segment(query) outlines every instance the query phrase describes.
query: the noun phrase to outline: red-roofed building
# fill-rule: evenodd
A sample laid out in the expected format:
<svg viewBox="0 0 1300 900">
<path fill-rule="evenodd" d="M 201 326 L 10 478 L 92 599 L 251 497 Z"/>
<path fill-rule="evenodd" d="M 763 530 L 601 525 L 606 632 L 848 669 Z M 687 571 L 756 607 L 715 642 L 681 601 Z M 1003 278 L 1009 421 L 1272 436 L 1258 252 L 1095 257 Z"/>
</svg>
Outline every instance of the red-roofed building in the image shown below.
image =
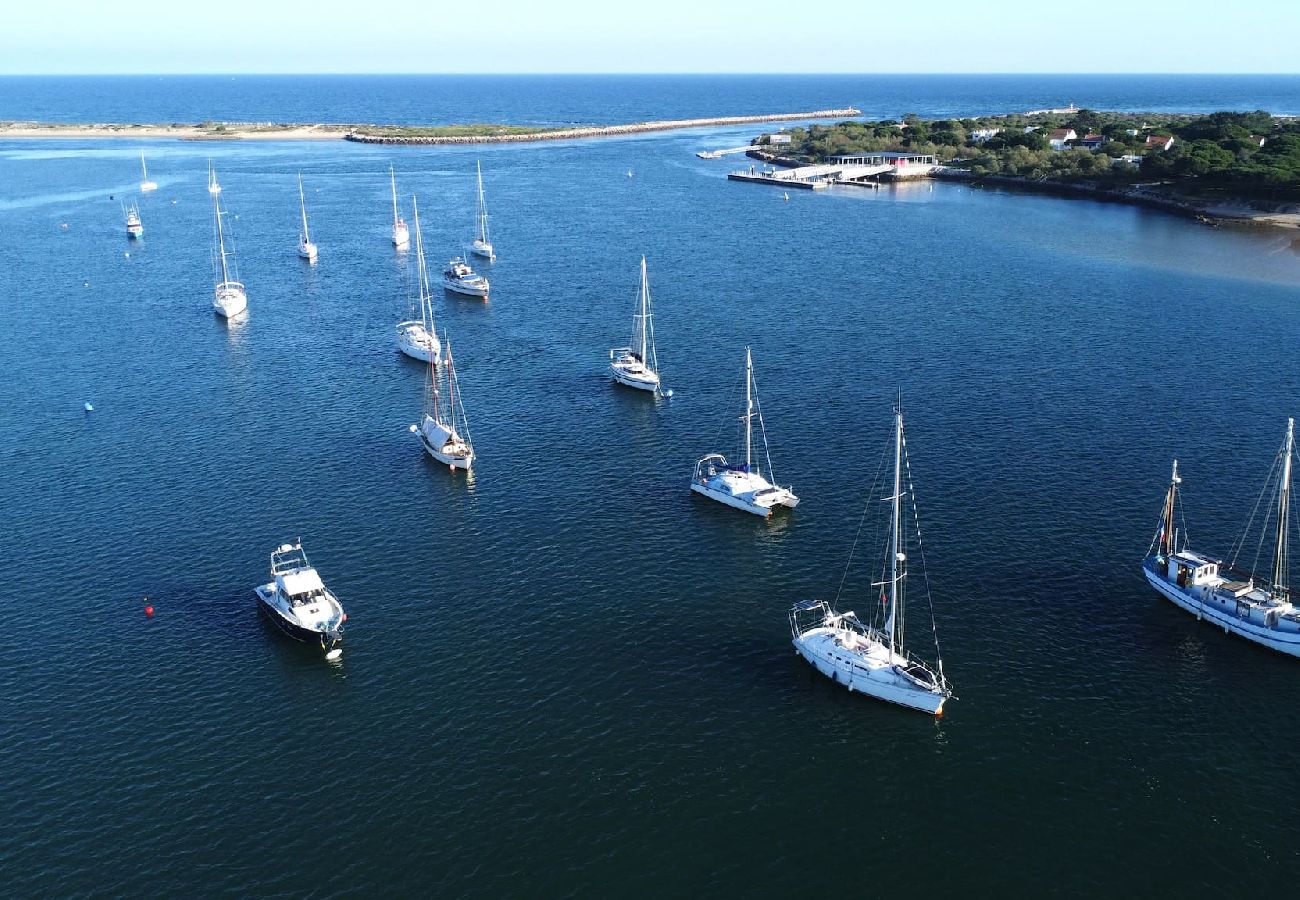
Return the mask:
<svg viewBox="0 0 1300 900">
<path fill-rule="evenodd" d="M 1064 128 L 1058 128 L 1048 133 L 1048 142 L 1050 147 L 1055 150 L 1061 150 L 1065 148 L 1066 143 L 1077 139 L 1078 135 L 1074 129 Z"/>
<path fill-rule="evenodd" d="M 1166 151 L 1172 147 L 1174 143 L 1174 137 L 1169 135 L 1148 135 L 1145 140 L 1145 144 L 1146 148 L 1162 151 Z"/>
</svg>

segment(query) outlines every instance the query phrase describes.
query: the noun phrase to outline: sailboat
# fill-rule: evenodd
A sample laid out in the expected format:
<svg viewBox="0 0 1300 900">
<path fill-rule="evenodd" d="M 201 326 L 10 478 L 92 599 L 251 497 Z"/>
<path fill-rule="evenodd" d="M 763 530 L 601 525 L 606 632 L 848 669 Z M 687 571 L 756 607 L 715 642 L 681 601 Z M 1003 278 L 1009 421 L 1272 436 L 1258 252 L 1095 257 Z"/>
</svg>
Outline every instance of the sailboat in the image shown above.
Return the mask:
<svg viewBox="0 0 1300 900">
<path fill-rule="evenodd" d="M 477 163 L 478 192 L 477 209 L 477 233 L 470 250 L 475 255 L 493 261 L 497 259 L 489 236 L 488 221 L 481 170 L 481 163 Z"/>
<path fill-rule="evenodd" d="M 133 202 L 126 210 L 126 228 L 129 239 L 137 239 L 143 237 L 144 229 L 138 208 Z"/>
<path fill-rule="evenodd" d="M 211 159 L 209 161 L 209 167 L 208 192 L 213 195 L 221 193 L 221 187 L 218 183 Z"/>
<path fill-rule="evenodd" d="M 390 165 L 390 176 L 392 191 L 393 223 L 391 233 L 391 240 L 394 247 L 400 249 L 409 246 L 409 230 L 406 222 L 399 216 L 395 183 L 395 171 Z"/>
<path fill-rule="evenodd" d="M 474 452 L 455 371 L 450 341 L 444 336 L 447 351 L 444 366 L 447 382 L 447 395 L 443 397 L 439 387 L 440 377 L 439 368 L 430 362 L 425 412 L 420 426 L 411 426 L 413 431 L 417 431 L 425 450 L 435 459 L 448 465 L 451 470 L 459 469 L 470 470 L 474 459 Z"/>
<path fill-rule="evenodd" d="M 745 412 L 739 419 L 743 422 L 745 461 L 743 465 L 730 465 L 723 454 L 709 454 L 697 461 L 691 483 L 691 490 L 730 506 L 764 517 L 770 516 L 777 506 L 793 508 L 800 502 L 790 488 L 776 486 L 770 482 L 754 464 L 752 420 L 758 416 L 769 476 L 772 469 L 761 411 L 756 399 L 751 350 L 747 346 L 745 361 L 745 387 L 746 391 Z"/>
<path fill-rule="evenodd" d="M 215 171 L 211 171 L 210 189 L 214 203 L 214 230 L 215 244 L 213 257 L 215 284 L 213 306 L 218 314 L 228 319 L 238 315 L 247 309 L 247 299 L 244 286 L 238 279 L 238 271 L 233 249 L 227 250 L 223 219 L 226 215 L 221 207 L 219 186 L 216 180 Z M 218 190 L 212 191 L 212 186 L 216 186 Z"/>
<path fill-rule="evenodd" d="M 1176 459 L 1166 494 L 1159 527 L 1143 565 L 1144 576 L 1157 591 L 1179 607 L 1230 632 L 1274 650 L 1300 657 L 1300 607 L 1295 606 L 1289 586 L 1289 503 L 1294 455 L 1294 419 L 1288 419 L 1285 436 L 1251 519 L 1227 560 L 1187 549 L 1186 527 L 1178 528 L 1181 518 L 1178 501 L 1180 478 Z M 1238 561 L 1253 534 L 1260 534 L 1251 564 L 1238 567 Z M 1272 559 L 1267 576 L 1255 575 L 1264 546 L 1271 545 Z M 1265 510 L 1258 531 L 1253 523 L 1262 505 Z M 1272 502 L 1263 506 L 1262 501 L 1270 486 L 1273 490 Z"/>
<path fill-rule="evenodd" d="M 141 152 L 142 178 L 140 185 L 140 190 L 142 193 L 156 190 L 158 186 L 156 182 L 150 180 L 147 173 L 147 168 L 143 152 Z"/>
<path fill-rule="evenodd" d="M 900 399 L 894 415 L 892 494 L 885 499 L 892 505 L 887 551 L 881 567 L 881 580 L 872 586 L 882 588 L 885 620 L 879 628 L 874 621 L 864 622 L 852 611 L 839 613 L 826 601 L 807 600 L 794 604 L 789 616 L 795 651 L 823 674 L 846 687 L 895 704 L 939 716 L 953 692 L 944 675 L 936 632 L 935 645 L 937 667 L 908 652 L 904 645 L 907 572 L 907 535 L 912 534 L 903 501 L 907 499 L 915 517 L 914 491 L 911 484 Z M 915 545 L 920 549 L 920 532 L 917 526 Z"/>
<path fill-rule="evenodd" d="M 654 342 L 651 302 L 648 283 L 646 260 L 643 255 L 641 262 L 641 282 L 637 310 L 634 316 L 632 339 L 629 346 L 610 350 L 610 370 L 616 382 L 636 389 L 657 392 L 660 386 L 660 379 Z"/>
<path fill-rule="evenodd" d="M 313 263 L 317 260 L 318 252 L 317 245 L 311 241 L 309 232 L 307 216 L 305 208 L 305 197 L 301 175 L 299 172 L 298 179 L 302 225 L 298 250 L 298 257 Z"/>
<path fill-rule="evenodd" d="M 433 325 L 432 310 L 432 299 L 429 284 L 416 198 L 413 196 L 413 216 L 415 228 L 417 265 L 417 287 L 421 318 L 399 322 L 397 326 L 398 346 L 402 353 L 435 366 L 439 363 L 441 347 Z"/>
</svg>

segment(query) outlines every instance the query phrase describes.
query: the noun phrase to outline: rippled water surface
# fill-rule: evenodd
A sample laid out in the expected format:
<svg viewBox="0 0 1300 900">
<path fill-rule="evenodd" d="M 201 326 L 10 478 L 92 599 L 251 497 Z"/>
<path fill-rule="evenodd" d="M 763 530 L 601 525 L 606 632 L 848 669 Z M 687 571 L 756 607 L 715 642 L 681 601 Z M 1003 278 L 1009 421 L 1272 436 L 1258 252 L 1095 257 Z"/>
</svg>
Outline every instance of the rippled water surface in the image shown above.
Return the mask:
<svg viewBox="0 0 1300 900">
<path fill-rule="evenodd" d="M 983 892 L 1200 896 L 1284 891 L 1296 875 L 1297 718 L 1290 707 L 1300 664 L 1220 634 L 1156 597 L 1140 576 L 1172 455 L 1180 458 L 1193 541 L 1225 551 L 1247 515 L 1298 395 L 1300 257 L 1290 236 L 1220 230 L 1130 207 L 928 184 L 790 195 L 724 180 L 729 161 L 698 161 L 692 152 L 746 140 L 744 128 L 546 146 L 391 150 L 342 144 L 0 143 L 0 512 L 0 591 L 7 615 L 0 642 L 0 868 L 13 895 L 816 896 L 883 878 L 914 897 Z M 891 397 L 902 386 L 945 663 L 959 696 L 941 722 L 854 696 L 817 677 L 791 653 L 785 612 L 794 600 L 834 593 L 888 428 Z M 412 261 L 387 245 L 387 165 L 419 200 L 435 266 L 471 234 L 474 161 L 482 161 L 499 254 L 488 306 L 439 296 L 434 313 L 453 340 L 479 459 L 472 481 L 428 461 L 406 428 L 420 414 L 423 372 L 394 349 Z M 752 345 L 777 476 L 804 501 L 766 523 L 690 495 L 685 484 L 696 456 L 731 447 L 736 379 L 745 344 Z M 257 616 L 252 593 L 274 544 L 300 536 L 350 614 L 341 666 L 281 638 Z M 640 254 L 648 255 L 668 402 L 613 388 L 605 375 L 607 349 L 627 340 Z M 252 315 L 234 328 L 211 315 L 209 155 L 221 175 Z M 296 172 L 302 171 L 321 260 L 312 268 L 296 260 Z M 128 244 L 118 202 L 139 199 L 147 235 Z M 141 145 L 160 190 L 133 194 Z M 845 588 L 851 602 L 870 604 L 866 572 Z"/>
</svg>

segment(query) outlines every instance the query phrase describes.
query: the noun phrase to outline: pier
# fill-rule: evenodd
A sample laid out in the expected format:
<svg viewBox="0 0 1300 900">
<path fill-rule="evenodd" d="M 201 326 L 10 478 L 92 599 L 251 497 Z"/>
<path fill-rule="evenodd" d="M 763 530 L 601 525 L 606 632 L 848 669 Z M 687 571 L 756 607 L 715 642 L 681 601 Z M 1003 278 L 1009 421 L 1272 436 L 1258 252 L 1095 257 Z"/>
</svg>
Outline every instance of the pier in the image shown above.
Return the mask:
<svg viewBox="0 0 1300 900">
<path fill-rule="evenodd" d="M 876 179 L 883 176 L 896 180 L 927 176 L 936 166 L 935 156 L 914 153 L 886 152 L 832 157 L 827 163 L 783 168 L 750 166 L 747 170 L 739 170 L 729 174 L 728 178 L 732 180 L 814 190 L 824 189 L 833 184 L 846 184 L 862 186 L 876 186 Z"/>
</svg>

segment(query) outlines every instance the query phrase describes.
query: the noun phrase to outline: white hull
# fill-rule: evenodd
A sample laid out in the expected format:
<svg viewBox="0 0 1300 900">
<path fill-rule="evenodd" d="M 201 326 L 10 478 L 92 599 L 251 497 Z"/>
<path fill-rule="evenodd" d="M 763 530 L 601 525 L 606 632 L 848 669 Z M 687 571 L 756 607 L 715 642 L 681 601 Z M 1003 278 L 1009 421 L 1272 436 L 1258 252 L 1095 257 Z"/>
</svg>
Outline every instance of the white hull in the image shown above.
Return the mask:
<svg viewBox="0 0 1300 900">
<path fill-rule="evenodd" d="M 404 248 L 410 245 L 409 230 L 404 226 L 399 227 L 394 227 L 391 238 L 392 243 L 395 248 Z"/>
<path fill-rule="evenodd" d="M 246 310 L 248 303 L 246 295 L 242 290 L 232 289 L 219 289 L 218 289 L 214 298 L 213 307 L 216 313 L 226 318 L 231 318 L 238 315 Z"/>
<path fill-rule="evenodd" d="M 467 285 L 460 282 L 448 280 L 444 279 L 443 285 L 446 290 L 461 295 L 482 298 L 486 298 L 489 292 L 488 288 L 471 285 Z"/>
<path fill-rule="evenodd" d="M 156 182 L 150 181 L 143 181 L 140 185 L 140 191 L 143 193 L 157 190 L 158 186 Z"/>
<path fill-rule="evenodd" d="M 845 685 L 850 692 L 860 692 L 881 700 L 934 715 L 940 715 L 948 695 L 938 691 L 925 689 L 898 669 L 908 663 L 901 655 L 889 653 L 888 647 L 873 642 L 867 650 L 854 652 L 845 649 L 836 638 L 850 632 L 823 627 L 812 629 L 794 638 L 792 642 L 797 653 L 824 675 L 837 683 Z"/>
<path fill-rule="evenodd" d="M 422 429 L 420 433 L 421 442 L 426 452 L 434 459 L 453 469 L 471 470 L 474 455 L 472 449 L 464 453 L 447 453 L 440 447 L 435 447 L 430 441 L 426 432 Z"/>
<path fill-rule="evenodd" d="M 796 507 L 799 500 L 789 489 L 774 486 L 757 473 L 737 471 L 733 469 L 724 469 L 713 474 L 692 479 L 691 490 L 729 506 L 763 517 L 770 516 L 777 506 Z"/>
<path fill-rule="evenodd" d="M 425 362 L 440 363 L 441 344 L 436 336 L 429 334 L 422 322 L 418 321 L 400 322 L 397 327 L 398 345 L 401 352 L 409 357 Z"/>
<path fill-rule="evenodd" d="M 771 516 L 776 506 L 783 506 L 794 508 L 799 500 L 783 489 L 778 489 L 780 494 L 787 495 L 789 499 L 782 497 L 777 499 L 763 498 L 757 502 L 746 495 L 736 495 L 724 489 L 717 489 L 707 484 L 692 482 L 691 490 L 724 504 L 763 517 Z"/>
<path fill-rule="evenodd" d="M 1293 656 L 1300 657 L 1300 633 L 1288 633 L 1239 618 L 1232 612 L 1212 602 L 1205 602 L 1196 594 L 1185 591 L 1154 573 L 1150 568 L 1144 567 L 1144 573 L 1149 583 L 1160 593 L 1176 605 L 1200 619 L 1204 619 L 1228 632 L 1232 633 L 1271 649 Z"/>
<path fill-rule="evenodd" d="M 318 251 L 317 246 L 313 243 L 300 243 L 298 250 L 298 255 L 301 259 L 312 262 L 316 262 L 318 255 Z"/>
<path fill-rule="evenodd" d="M 657 374 L 644 370 L 637 372 L 628 370 L 615 364 L 611 364 L 610 368 L 612 376 L 617 383 L 636 389 L 652 392 L 657 391 L 660 385 L 660 381 Z"/>
<path fill-rule="evenodd" d="M 496 256 L 492 244 L 476 240 L 471 247 L 471 253 L 476 256 L 492 261 L 496 261 Z"/>
</svg>

